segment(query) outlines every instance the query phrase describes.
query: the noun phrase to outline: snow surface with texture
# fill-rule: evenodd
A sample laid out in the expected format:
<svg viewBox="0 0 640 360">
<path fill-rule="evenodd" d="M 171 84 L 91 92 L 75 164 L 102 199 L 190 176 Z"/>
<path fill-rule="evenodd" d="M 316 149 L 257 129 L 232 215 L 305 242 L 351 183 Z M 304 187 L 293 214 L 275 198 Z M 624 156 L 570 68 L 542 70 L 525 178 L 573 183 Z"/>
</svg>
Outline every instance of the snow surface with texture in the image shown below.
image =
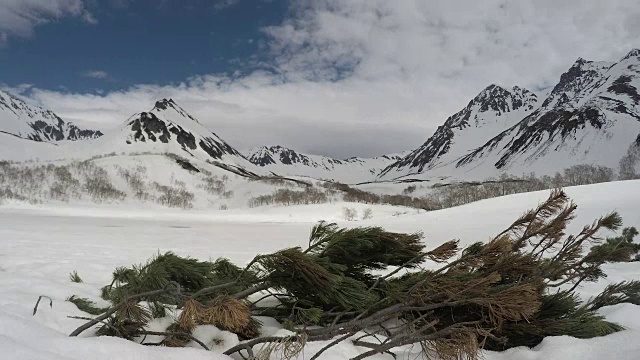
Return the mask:
<svg viewBox="0 0 640 360">
<path fill-rule="evenodd" d="M 99 288 L 110 281 L 110 274 L 117 267 L 143 262 L 157 252 L 171 251 L 205 260 L 224 256 L 238 263 L 246 263 L 257 254 L 292 246 L 305 246 L 311 226 L 320 219 L 338 220 L 344 203 L 312 206 L 258 208 L 234 213 L 227 212 L 138 210 L 132 207 L 38 206 L 8 202 L 0 207 L 0 359 L 23 360 L 72 360 L 99 359 L 138 360 L 229 359 L 219 353 L 195 348 L 162 348 L 143 346 L 121 339 L 105 337 L 95 338 L 88 333 L 79 338 L 66 337 L 80 322 L 67 316 L 86 316 L 64 298 L 74 294 L 97 301 L 99 305 L 106 305 L 99 297 Z M 548 196 L 548 192 L 535 192 L 491 199 L 441 211 L 394 213 L 388 210 L 374 208 L 372 220 L 338 223 L 343 226 L 379 225 L 392 231 L 423 232 L 427 246 L 432 247 L 457 237 L 463 246 L 478 241 L 485 241 L 506 227 L 527 209 L 533 207 Z M 622 304 L 600 310 L 608 319 L 624 325 L 627 330 L 605 337 L 583 340 L 563 336 L 547 338 L 535 348 L 515 348 L 502 353 L 486 352 L 483 357 L 488 360 L 607 359 L 628 360 L 637 359 L 640 350 L 640 306 Z M 627 226 L 640 225 L 640 181 L 628 181 L 568 188 L 567 193 L 578 203 L 577 217 L 568 230 L 575 233 L 585 224 L 610 211 L 619 211 Z M 603 266 L 608 277 L 595 284 L 586 284 L 577 290 L 585 299 L 599 292 L 609 283 L 640 278 L 640 263 L 619 263 Z M 323 354 L 322 359 L 343 359 L 355 356 L 366 350 L 344 343 Z M 32 316 L 33 305 L 40 294 L 53 298 L 53 309 L 44 301 L 36 316 Z M 265 321 L 265 334 L 286 334 L 275 322 Z M 308 358 L 325 344 L 321 342 L 309 344 L 299 359 Z M 408 348 L 398 359 L 415 359 L 417 348 Z M 76 269 L 84 283 L 70 283 L 68 274 Z M 211 336 L 217 329 L 199 329 L 199 336 Z M 223 334 L 225 341 L 233 342 L 232 337 Z M 376 359 L 392 359 L 387 354 Z"/>
</svg>

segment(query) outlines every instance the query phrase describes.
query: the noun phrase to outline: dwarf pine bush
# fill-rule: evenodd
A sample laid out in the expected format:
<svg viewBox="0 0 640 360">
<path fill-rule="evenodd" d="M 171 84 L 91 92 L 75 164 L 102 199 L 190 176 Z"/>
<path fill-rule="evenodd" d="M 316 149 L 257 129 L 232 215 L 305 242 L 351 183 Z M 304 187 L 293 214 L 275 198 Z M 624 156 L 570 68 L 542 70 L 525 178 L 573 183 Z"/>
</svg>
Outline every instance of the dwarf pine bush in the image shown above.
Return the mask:
<svg viewBox="0 0 640 360">
<path fill-rule="evenodd" d="M 96 309 L 95 305 L 74 298 L 74 303 L 97 316 L 71 333 L 73 337 L 97 325 L 97 335 L 106 335 L 144 342 L 145 335 L 159 335 L 146 329 L 153 316 L 165 316 L 167 307 L 180 309 L 179 315 L 172 318 L 173 323 L 160 334 L 163 346 L 186 346 L 193 341 L 192 331 L 199 325 L 213 325 L 251 341 L 227 348 L 224 353 L 251 356 L 253 347 L 258 345 L 281 358 L 297 358 L 308 342 L 334 340 L 313 357 L 343 341 L 369 349 L 354 359 L 362 359 L 412 344 L 423 351 L 422 355 L 447 359 L 477 359 L 481 349 L 499 351 L 520 346 L 537 346 L 546 336 L 598 337 L 621 331 L 622 327 L 603 318 L 598 312 L 600 308 L 625 302 L 640 304 L 640 280 L 611 284 L 600 294 L 591 299 L 580 299 L 574 291 L 579 284 L 598 280 L 605 276 L 600 266 L 617 258 L 616 249 L 609 246 L 591 247 L 626 241 L 636 233 L 625 229 L 620 240 L 602 241 L 600 232 L 619 230 L 622 221 L 617 213 L 606 214 L 574 235 L 566 235 L 567 224 L 574 219 L 576 207 L 562 191 L 553 191 L 545 202 L 527 212 L 488 242 L 478 242 L 462 249 L 456 240 L 427 248 L 421 234 L 393 233 L 379 227 L 340 228 L 335 224 L 321 222 L 312 228 L 305 248 L 295 247 L 257 256 L 242 268 L 227 260 L 205 261 L 177 256 L 172 253 L 158 254 L 144 264 L 117 268 L 110 283 L 102 289 L 103 298 L 111 302 L 107 309 Z M 293 333 L 282 337 L 260 336 L 260 324 L 254 316 L 269 316 L 283 323 Z M 263 306 L 261 300 L 277 300 L 278 306 Z M 258 292 L 264 294 L 252 301 L 247 299 Z M 423 266 L 427 260 L 436 268 Z M 356 337 L 363 329 L 366 335 Z"/>
</svg>

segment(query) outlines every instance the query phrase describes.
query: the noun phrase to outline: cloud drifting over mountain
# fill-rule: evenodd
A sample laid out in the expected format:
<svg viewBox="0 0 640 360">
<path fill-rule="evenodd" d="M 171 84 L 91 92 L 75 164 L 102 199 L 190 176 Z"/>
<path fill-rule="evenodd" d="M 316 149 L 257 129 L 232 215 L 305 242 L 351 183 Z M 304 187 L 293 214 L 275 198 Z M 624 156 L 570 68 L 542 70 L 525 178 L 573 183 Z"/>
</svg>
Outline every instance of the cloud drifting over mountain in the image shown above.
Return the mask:
<svg viewBox="0 0 640 360">
<path fill-rule="evenodd" d="M 102 95 L 69 93 L 32 89 L 28 94 L 30 99 L 72 121 L 83 120 L 116 126 L 133 113 L 152 107 L 157 98 L 172 97 L 191 113 L 238 148 L 267 144 L 279 144 L 304 151 L 338 157 L 375 155 L 414 148 L 428 138 L 447 117 L 460 109 L 483 88 L 492 83 L 508 86 L 519 85 L 535 90 L 551 86 L 578 56 L 593 60 L 615 60 L 640 44 L 636 36 L 640 31 L 640 10 L 635 0 L 600 1 L 596 0 L 518 0 L 386 1 L 382 0 L 318 1 L 306 0 L 292 5 L 291 14 L 281 25 L 263 29 L 269 37 L 270 62 L 263 69 L 245 75 L 203 74 L 172 85 L 138 85 L 125 90 Z M 50 12 L 56 16 L 83 14 L 80 0 L 59 0 Z M 14 26 L 13 32 L 27 34 L 37 23 Z M 0 24 L 8 17 L 0 11 Z"/>
</svg>

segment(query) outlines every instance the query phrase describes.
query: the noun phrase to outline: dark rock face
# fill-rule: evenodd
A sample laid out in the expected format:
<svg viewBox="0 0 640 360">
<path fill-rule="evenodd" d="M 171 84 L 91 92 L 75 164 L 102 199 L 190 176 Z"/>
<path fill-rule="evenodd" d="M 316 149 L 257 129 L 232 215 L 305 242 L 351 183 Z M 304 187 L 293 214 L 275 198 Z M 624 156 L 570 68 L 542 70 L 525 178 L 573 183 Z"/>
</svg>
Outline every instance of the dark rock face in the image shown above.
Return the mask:
<svg viewBox="0 0 640 360">
<path fill-rule="evenodd" d="M 640 121 L 640 94 L 636 86 L 640 75 L 640 50 L 634 49 L 618 63 L 595 62 L 579 59 L 565 72 L 541 104 L 534 101 L 527 103 L 528 96 L 514 96 L 513 94 L 525 94 L 524 90 L 517 88 L 510 92 L 494 85 L 488 87 L 471 101 L 468 106 L 449 118 L 422 146 L 383 170 L 382 175 L 397 169 L 406 169 L 412 172 L 423 172 L 441 156 L 450 152 L 450 148 L 457 131 L 473 125 L 473 117 L 489 110 L 498 116 L 523 107 L 533 111 L 525 115 L 512 127 L 505 129 L 482 145 L 455 160 L 450 160 L 456 167 L 473 166 L 490 154 L 498 155 L 494 165 L 496 169 L 505 169 L 522 154 L 527 154 L 527 159 L 535 159 L 561 149 L 567 152 L 566 144 L 573 144 L 572 152 L 583 146 L 579 140 L 588 130 L 605 137 L 610 128 L 620 121 Z"/>
<path fill-rule="evenodd" d="M 301 154 L 291 149 L 279 146 L 266 147 L 266 146 L 249 156 L 248 160 L 257 165 L 263 167 L 272 164 L 277 164 L 276 159 L 285 165 L 294 165 L 298 164 L 315 168 L 324 168 L 328 170 L 332 170 L 327 166 L 343 164 L 354 159 L 342 160 L 327 158 L 323 158 L 322 162 L 315 161 L 307 155 Z"/>
<path fill-rule="evenodd" d="M 163 120 L 158 119 L 155 114 L 143 112 L 138 118 L 130 122 L 131 129 L 134 133 L 133 137 L 135 141 L 146 142 L 147 139 L 153 142 L 159 141 L 167 144 L 171 136 Z"/>
<path fill-rule="evenodd" d="M 381 157 L 388 160 L 396 160 L 396 161 L 401 159 L 403 157 L 399 155 L 395 155 L 389 156 L 391 155 L 382 155 Z"/>
<path fill-rule="evenodd" d="M 195 137 L 192 133 L 186 131 L 182 128 L 178 126 L 170 128 L 170 132 L 176 135 L 176 141 L 184 148 L 188 148 L 194 151 L 197 147 Z"/>
<path fill-rule="evenodd" d="M 67 140 L 75 140 L 94 139 L 100 137 L 104 135 L 102 132 L 94 130 L 85 130 L 77 128 L 75 125 L 70 125 L 69 136 L 68 134 Z"/>
<path fill-rule="evenodd" d="M 637 90 L 633 85 L 629 85 L 632 80 L 631 76 L 623 75 L 616 79 L 611 86 L 607 89 L 610 92 L 620 95 L 626 95 L 633 100 L 635 104 L 640 104 L 640 95 Z"/>
<path fill-rule="evenodd" d="M 38 120 L 28 125 L 36 131 L 27 137 L 31 140 L 40 141 L 54 141 L 69 140 L 73 141 L 98 138 L 103 135 L 103 133 L 95 130 L 81 129 L 70 123 L 65 123 L 62 119 L 58 118 L 58 123 L 54 125 L 45 122 L 41 120 Z"/>
<path fill-rule="evenodd" d="M 445 123 L 445 125 L 439 127 L 431 138 L 420 147 L 412 152 L 404 158 L 399 160 L 382 171 L 383 174 L 395 167 L 403 167 L 408 166 L 416 169 L 421 172 L 430 162 L 445 154 L 449 151 L 454 135 L 452 128 Z"/>
<path fill-rule="evenodd" d="M 560 80 L 541 107 L 514 127 L 500 134 L 481 147 L 460 159 L 456 166 L 461 166 L 469 164 L 484 154 L 495 149 L 502 140 L 509 134 L 516 134 L 512 140 L 500 150 L 502 154 L 501 158 L 495 164 L 496 169 L 502 169 L 517 155 L 539 146 L 543 146 L 543 141 L 549 144 L 557 140 L 561 140 L 553 150 L 557 150 L 564 141 L 570 137 L 577 138 L 580 131 L 589 127 L 599 130 L 605 129 L 608 120 L 604 110 L 614 114 L 625 114 L 640 121 L 640 115 L 633 110 L 633 106 L 640 103 L 640 95 L 635 87 L 631 83 L 634 77 L 628 74 L 619 76 L 605 90 L 582 105 L 578 105 L 582 99 L 587 99 L 591 93 L 605 84 L 609 78 L 607 71 L 615 65 L 597 67 L 589 66 L 593 63 L 580 58 L 570 70 L 562 75 Z M 607 96 L 606 93 L 627 96 L 631 101 L 625 101 Z M 630 59 L 629 55 L 623 59 Z"/>
<path fill-rule="evenodd" d="M 279 158 L 281 162 L 286 165 L 298 164 L 302 164 L 306 166 L 310 166 L 315 167 L 319 165 L 314 163 L 308 156 L 298 153 L 293 150 L 276 146 L 270 149 L 273 153 L 279 154 Z M 341 163 L 339 160 L 331 159 L 328 161 L 331 163 Z"/>
<path fill-rule="evenodd" d="M 172 109 L 177 112 L 182 116 L 196 122 L 198 122 L 197 120 L 185 111 L 180 107 L 171 99 L 163 99 L 161 100 L 156 102 L 154 108 L 154 109 L 161 110 L 167 110 Z"/>
<path fill-rule="evenodd" d="M 240 153 L 228 144 L 224 142 L 218 141 L 211 137 L 205 137 L 200 140 L 199 145 L 206 153 L 210 156 L 215 159 L 219 159 L 226 154 L 238 156 L 243 157 Z"/>
<path fill-rule="evenodd" d="M 180 159 L 176 159 L 176 162 L 184 169 L 193 172 L 199 173 L 201 171 L 193 165 L 188 161 Z"/>
<path fill-rule="evenodd" d="M 537 99 L 536 95 L 525 89 L 516 87 L 511 91 L 496 85 L 491 85 L 486 88 L 472 100 L 468 104 L 465 108 L 448 118 L 442 126 L 438 127 L 434 135 L 425 142 L 422 146 L 383 170 L 381 174 L 385 174 L 396 168 L 407 167 L 411 168 L 421 173 L 428 165 L 448 152 L 455 136 L 456 131 L 472 126 L 472 121 L 477 121 L 478 114 L 489 113 L 499 116 L 523 108 L 533 111 Z"/>
<path fill-rule="evenodd" d="M 172 124 L 168 127 L 165 121 L 161 120 L 153 113 L 142 112 L 139 117 L 129 122 L 133 135 L 134 141 L 147 142 L 145 141 L 168 143 L 172 138 L 171 134 L 175 135 L 175 141 L 181 145 L 185 149 L 193 150 L 197 149 L 195 136 L 178 125 Z"/>
<path fill-rule="evenodd" d="M 474 161 L 480 155 L 495 149 L 506 136 L 516 130 L 517 134 L 504 149 L 503 155 L 495 165 L 496 169 L 503 169 L 514 156 L 540 144 L 545 140 L 551 142 L 559 138 L 563 140 L 571 136 L 575 136 L 578 131 L 588 125 L 600 130 L 605 125 L 606 119 L 599 109 L 594 107 L 589 107 L 571 111 L 559 109 L 541 114 L 537 112 L 524 119 L 521 123 L 493 138 L 486 144 L 460 159 L 456 166 L 466 165 Z"/>
<path fill-rule="evenodd" d="M 139 142 L 154 142 L 167 143 L 174 142 L 180 145 L 182 149 L 190 153 L 194 150 L 201 149 L 214 159 L 220 159 L 225 155 L 232 155 L 243 157 L 240 153 L 228 144 L 220 139 L 215 134 L 205 130 L 209 135 L 196 134 L 187 128 L 191 120 L 201 128 L 197 120 L 187 113 L 172 100 L 163 99 L 157 102 L 151 111 L 142 113 L 128 123 L 131 133 L 126 143 Z M 185 122 L 181 122 L 182 125 L 157 117 L 165 111 L 174 111 L 184 118 Z"/>
<path fill-rule="evenodd" d="M 259 166 L 263 167 L 272 164 L 276 164 L 276 162 L 271 155 L 271 154 L 265 152 L 262 156 L 251 156 L 249 159 L 251 162 Z"/>
<path fill-rule="evenodd" d="M 607 79 L 602 77 L 602 72 L 607 69 L 607 64 L 597 65 L 593 62 L 579 58 L 569 70 L 561 75 L 560 79 L 542 105 L 543 109 L 552 106 L 563 106 L 573 99 L 579 94 L 584 92 L 588 88 L 596 87 Z"/>
</svg>

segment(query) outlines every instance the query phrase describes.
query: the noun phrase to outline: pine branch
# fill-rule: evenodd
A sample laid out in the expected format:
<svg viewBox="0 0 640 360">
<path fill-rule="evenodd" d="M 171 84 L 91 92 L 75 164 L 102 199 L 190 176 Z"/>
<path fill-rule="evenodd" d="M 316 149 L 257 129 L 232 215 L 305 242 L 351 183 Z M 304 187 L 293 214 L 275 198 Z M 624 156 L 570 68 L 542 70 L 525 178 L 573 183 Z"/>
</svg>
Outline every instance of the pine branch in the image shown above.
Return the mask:
<svg viewBox="0 0 640 360">
<path fill-rule="evenodd" d="M 124 337 L 124 336 L 119 329 L 115 328 L 114 326 L 110 324 L 106 321 L 102 321 L 98 322 L 100 323 L 107 327 L 111 329 L 122 337 Z M 76 316 L 68 316 L 68 318 L 76 319 L 81 320 L 93 321 L 94 320 L 93 318 Z"/>
<path fill-rule="evenodd" d="M 269 283 L 265 282 L 250 288 L 248 288 L 240 292 L 233 295 L 234 297 L 238 299 L 242 299 L 247 297 L 255 293 L 265 290 L 269 289 L 271 286 Z"/>
<path fill-rule="evenodd" d="M 69 336 L 73 337 L 77 336 L 86 330 L 99 323 L 106 319 L 116 312 L 122 306 L 131 301 L 147 297 L 165 294 L 171 294 L 180 295 L 180 287 L 178 283 L 173 282 L 168 284 L 165 288 L 158 290 L 150 291 L 145 293 L 134 295 L 128 297 L 124 300 L 116 305 L 109 308 L 106 312 L 74 330 Z M 172 285 L 176 287 L 176 289 L 170 289 L 168 285 Z"/>
<path fill-rule="evenodd" d="M 379 227 L 340 229 L 334 224 L 320 223 L 312 229 L 307 250 L 297 247 L 257 256 L 242 269 L 223 258 L 213 263 L 181 258 L 175 255 L 159 255 L 145 265 L 114 272 L 114 288 L 106 295 L 115 305 L 71 334 L 76 336 L 97 323 L 104 322 L 106 332 L 127 338 L 134 334 L 145 334 L 143 327 L 150 315 L 138 302 L 145 298 L 158 304 L 184 306 L 183 315 L 172 327 L 179 332 L 153 333 L 166 336 L 180 346 L 187 342 L 189 332 L 199 323 L 215 324 L 225 320 L 229 330 L 246 339 L 258 335 L 259 325 L 251 322 L 251 314 L 262 314 L 295 324 L 305 324 L 304 328 L 293 329 L 294 335 L 282 337 L 258 337 L 228 349 L 225 353 L 251 358 L 271 355 L 296 356 L 307 341 L 329 341 L 311 358 L 316 359 L 333 347 L 362 330 L 370 336 L 386 334 L 385 340 L 375 344 L 357 338 L 353 343 L 370 349 L 354 359 L 363 359 L 374 354 L 387 353 L 400 346 L 419 342 L 425 355 L 434 353 L 444 358 L 475 358 L 479 348 L 498 350 L 521 345 L 534 346 L 548 335 L 567 335 L 584 338 L 612 333 L 621 330 L 620 326 L 606 321 L 594 312 L 598 307 L 621 302 L 640 302 L 640 285 L 635 284 L 608 288 L 600 295 L 583 306 L 573 291 L 578 284 L 605 276 L 600 266 L 608 259 L 627 258 L 633 246 L 623 247 L 617 239 L 591 251 L 585 256 L 583 252 L 588 244 L 599 244 L 598 230 L 618 228 L 620 218 L 614 213 L 599 219 L 574 236 L 564 236 L 567 223 L 573 219 L 575 206 L 561 190 L 555 190 L 547 200 L 515 221 L 510 227 L 487 243 L 477 243 L 465 248 L 457 259 L 450 259 L 459 252 L 456 241 L 450 241 L 426 253 L 421 234 L 403 234 L 388 232 Z M 416 268 L 425 259 L 445 263 L 434 271 L 411 272 L 398 276 L 403 269 Z M 270 297 L 278 298 L 281 304 L 267 308 L 258 306 L 259 302 Z M 188 290 L 183 293 L 163 285 L 174 278 Z M 572 282 L 575 288 L 551 295 L 548 289 Z M 251 305 L 244 299 L 263 290 L 267 292 Z M 397 266 L 382 276 L 374 275 L 376 270 L 387 270 L 390 266 Z M 253 354 L 252 347 L 265 343 L 259 353 Z M 633 233 L 627 230 L 623 240 L 631 242 Z M 390 319 L 395 323 L 390 327 L 384 326 Z M 308 329 L 309 324 L 325 327 Z M 545 253 L 557 251 L 547 258 Z M 127 296 L 137 290 L 141 294 Z"/>
<path fill-rule="evenodd" d="M 168 336 L 176 336 L 188 338 L 193 341 L 197 343 L 206 350 L 210 351 L 209 347 L 201 341 L 196 338 L 190 334 L 189 333 L 179 332 L 164 332 L 150 331 L 145 330 L 141 331 L 136 331 L 135 336 L 145 335 Z"/>
<path fill-rule="evenodd" d="M 338 338 L 334 340 L 322 348 L 312 356 L 309 360 L 316 360 L 323 353 L 328 350 L 332 347 L 340 343 L 355 334 L 355 332 L 349 332 Z"/>
<path fill-rule="evenodd" d="M 245 266 L 242 271 L 234 281 L 229 282 L 201 289 L 192 295 L 193 298 L 196 298 L 214 293 L 219 290 L 231 287 L 238 284 L 247 273 L 251 267 L 259 260 L 264 257 L 264 255 L 260 255 L 255 257 Z"/>
<path fill-rule="evenodd" d="M 469 322 L 462 322 L 451 325 L 443 329 L 427 335 L 417 336 L 412 334 L 401 337 L 395 340 L 382 345 L 377 346 L 371 350 L 350 359 L 351 360 L 361 360 L 377 354 L 384 353 L 396 347 L 426 341 L 431 341 L 448 336 L 464 327 L 480 324 L 480 321 L 471 321 Z"/>
</svg>

